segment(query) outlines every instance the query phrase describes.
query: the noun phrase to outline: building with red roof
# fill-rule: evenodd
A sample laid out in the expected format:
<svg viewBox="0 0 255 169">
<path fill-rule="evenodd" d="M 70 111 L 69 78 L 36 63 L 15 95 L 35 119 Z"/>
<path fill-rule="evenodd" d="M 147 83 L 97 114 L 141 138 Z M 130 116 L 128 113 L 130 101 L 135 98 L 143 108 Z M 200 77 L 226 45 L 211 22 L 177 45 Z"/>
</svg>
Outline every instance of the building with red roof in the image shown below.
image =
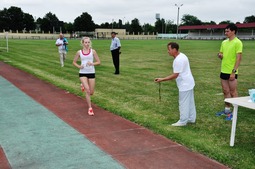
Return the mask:
<svg viewBox="0 0 255 169">
<path fill-rule="evenodd" d="M 199 25 L 185 26 L 181 26 L 179 27 L 179 31 L 180 33 L 186 31 L 184 32 L 188 31 L 188 35 L 184 38 L 187 39 L 224 39 L 225 37 L 225 32 L 224 34 L 225 28 L 228 24 L 219 24 L 217 25 Z M 238 38 L 243 39 L 254 39 L 255 37 L 254 32 L 255 26 L 255 22 L 251 23 L 239 23 L 235 25 L 238 27 L 238 30 L 236 34 Z"/>
</svg>

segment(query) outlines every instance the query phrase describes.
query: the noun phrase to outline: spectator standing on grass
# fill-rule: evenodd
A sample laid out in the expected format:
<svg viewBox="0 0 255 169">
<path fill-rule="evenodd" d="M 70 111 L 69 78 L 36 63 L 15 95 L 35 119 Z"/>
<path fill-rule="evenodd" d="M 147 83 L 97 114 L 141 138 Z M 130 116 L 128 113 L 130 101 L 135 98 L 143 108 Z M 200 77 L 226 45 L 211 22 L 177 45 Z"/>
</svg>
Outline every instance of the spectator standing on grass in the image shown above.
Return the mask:
<svg viewBox="0 0 255 169">
<path fill-rule="evenodd" d="M 119 68 L 120 62 L 119 64 L 120 60 L 119 62 L 119 57 L 121 53 L 120 51 L 121 45 L 119 38 L 117 37 L 116 36 L 117 33 L 115 32 L 111 32 L 111 35 L 112 39 L 110 48 L 113 62 L 115 69 L 115 73 L 113 74 L 117 74 L 116 75 L 120 73 Z"/>
<path fill-rule="evenodd" d="M 68 42 L 67 40 L 61 32 L 59 36 L 59 37 L 56 41 L 56 43 L 55 43 L 58 48 L 58 49 L 60 60 L 61 67 L 64 67 L 64 63 L 67 56 L 68 47 L 67 49 Z"/>
<path fill-rule="evenodd" d="M 163 81 L 167 81 L 176 79 L 177 86 L 179 90 L 179 104 L 180 118 L 177 122 L 172 124 L 172 126 L 184 126 L 188 123 L 195 123 L 196 119 L 196 110 L 194 98 L 194 89 L 195 83 L 190 67 L 189 61 L 187 56 L 179 51 L 179 46 L 178 44 L 174 42 L 170 42 L 167 46 L 169 55 L 174 57 L 173 66 L 173 73 L 163 78 L 155 78 L 154 81 L 159 83 Z"/>
<path fill-rule="evenodd" d="M 225 29 L 225 35 L 228 38 L 221 43 L 220 51 L 217 56 L 221 59 L 221 71 L 220 75 L 222 90 L 223 90 L 224 98 L 230 98 L 237 97 L 238 95 L 237 88 L 238 68 L 240 64 L 242 56 L 243 45 L 241 41 L 236 37 L 237 30 L 237 26 L 234 24 L 229 24 Z M 225 108 L 223 111 L 216 113 L 216 116 L 226 115 L 225 121 L 226 120 L 232 120 L 231 106 L 229 103 L 225 102 Z"/>
<path fill-rule="evenodd" d="M 92 45 L 91 41 L 89 37 L 83 37 L 81 41 L 82 49 L 82 50 L 77 51 L 77 52 L 74 58 L 73 63 L 74 66 L 80 69 L 79 72 L 79 79 L 80 77 L 82 91 L 85 91 L 85 96 L 88 107 L 88 115 L 94 115 L 94 114 L 91 103 L 91 98 L 90 96 L 94 94 L 95 82 L 95 67 L 93 66 L 100 65 L 100 60 L 95 50 L 93 48 L 92 50 Z M 80 57 L 81 63 L 82 64 L 77 64 L 77 62 Z M 94 60 L 95 58 L 95 62 Z"/>
</svg>

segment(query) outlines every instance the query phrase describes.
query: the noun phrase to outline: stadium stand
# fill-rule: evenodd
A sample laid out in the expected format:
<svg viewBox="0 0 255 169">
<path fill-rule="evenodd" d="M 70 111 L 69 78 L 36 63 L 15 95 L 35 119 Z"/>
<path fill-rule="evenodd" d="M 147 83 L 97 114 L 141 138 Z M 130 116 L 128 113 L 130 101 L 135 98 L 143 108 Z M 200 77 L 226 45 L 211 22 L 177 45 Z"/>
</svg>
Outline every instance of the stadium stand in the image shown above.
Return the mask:
<svg viewBox="0 0 255 169">
<path fill-rule="evenodd" d="M 179 31 L 187 31 L 188 29 L 188 35 L 184 38 L 187 39 L 199 39 L 208 40 L 212 39 L 217 40 L 224 39 L 225 37 L 224 31 L 225 27 L 229 24 L 221 24 L 217 25 L 201 25 L 185 26 L 181 26 L 179 27 Z M 254 30 L 255 28 L 255 21 L 254 23 L 250 23 L 236 24 L 238 28 L 237 37 L 244 40 L 254 40 L 255 38 Z"/>
</svg>

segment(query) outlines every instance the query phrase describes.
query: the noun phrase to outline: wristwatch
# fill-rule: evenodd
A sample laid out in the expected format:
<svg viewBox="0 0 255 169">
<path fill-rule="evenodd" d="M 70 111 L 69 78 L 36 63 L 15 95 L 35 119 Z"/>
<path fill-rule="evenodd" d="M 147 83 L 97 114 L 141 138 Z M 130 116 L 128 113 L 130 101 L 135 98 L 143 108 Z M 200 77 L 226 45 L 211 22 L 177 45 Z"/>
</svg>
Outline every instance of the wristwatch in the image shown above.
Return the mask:
<svg viewBox="0 0 255 169">
<path fill-rule="evenodd" d="M 232 73 L 236 73 L 237 72 L 234 68 L 232 71 Z"/>
</svg>

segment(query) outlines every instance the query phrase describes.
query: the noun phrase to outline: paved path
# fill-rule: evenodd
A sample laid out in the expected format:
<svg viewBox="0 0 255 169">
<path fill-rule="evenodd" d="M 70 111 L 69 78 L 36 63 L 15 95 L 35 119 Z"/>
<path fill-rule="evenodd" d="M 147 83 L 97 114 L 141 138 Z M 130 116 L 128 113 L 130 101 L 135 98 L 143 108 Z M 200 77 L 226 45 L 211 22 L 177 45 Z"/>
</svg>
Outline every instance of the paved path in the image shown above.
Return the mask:
<svg viewBox="0 0 255 169">
<path fill-rule="evenodd" d="M 89 169 L 94 168 L 111 169 L 118 168 L 143 169 L 226 169 L 227 167 L 202 155 L 190 151 L 186 148 L 160 135 L 155 134 L 147 129 L 113 114 L 94 105 L 93 105 L 96 115 L 92 117 L 86 114 L 87 106 L 86 108 L 85 100 L 38 79 L 31 75 L 10 66 L 0 61 L 0 169 L 8 169 L 12 168 L 27 169 Z"/>
</svg>

